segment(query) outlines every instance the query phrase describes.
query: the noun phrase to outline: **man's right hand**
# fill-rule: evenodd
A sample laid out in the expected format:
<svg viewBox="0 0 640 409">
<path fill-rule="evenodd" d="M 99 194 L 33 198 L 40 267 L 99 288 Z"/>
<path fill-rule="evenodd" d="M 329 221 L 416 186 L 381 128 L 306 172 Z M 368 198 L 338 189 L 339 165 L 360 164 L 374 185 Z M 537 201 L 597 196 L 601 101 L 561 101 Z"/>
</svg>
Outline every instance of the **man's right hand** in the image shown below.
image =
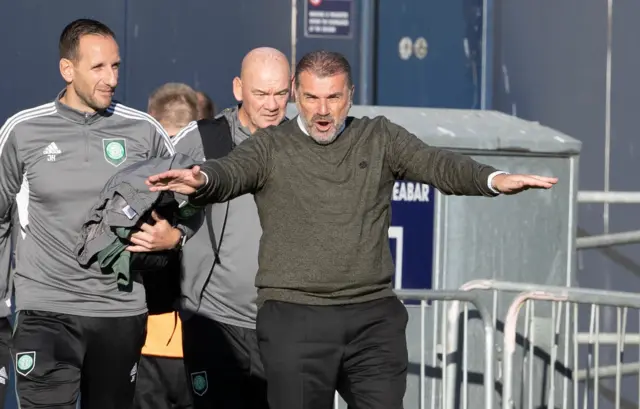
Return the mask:
<svg viewBox="0 0 640 409">
<path fill-rule="evenodd" d="M 151 191 L 165 191 L 169 190 L 180 194 L 189 195 L 193 193 L 205 184 L 207 180 L 206 176 L 201 172 L 199 166 L 195 166 L 190 169 L 179 169 L 171 170 L 148 177 L 145 182 L 149 187 Z"/>
</svg>

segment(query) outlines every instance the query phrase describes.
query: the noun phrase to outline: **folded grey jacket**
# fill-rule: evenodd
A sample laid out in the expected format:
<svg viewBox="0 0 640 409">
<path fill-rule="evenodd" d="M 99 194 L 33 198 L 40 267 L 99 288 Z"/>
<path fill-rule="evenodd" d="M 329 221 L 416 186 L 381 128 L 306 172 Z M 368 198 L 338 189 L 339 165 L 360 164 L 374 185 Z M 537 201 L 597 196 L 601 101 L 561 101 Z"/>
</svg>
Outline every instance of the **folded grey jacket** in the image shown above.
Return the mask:
<svg viewBox="0 0 640 409">
<path fill-rule="evenodd" d="M 95 204 L 91 209 L 83 225 L 74 253 L 79 264 L 83 266 L 89 265 L 96 261 L 100 252 L 123 240 L 117 232 L 123 229 L 132 229 L 140 222 L 142 217 L 157 204 L 161 192 L 151 192 L 145 182 L 148 176 L 172 169 L 189 168 L 197 164 L 192 158 L 182 154 L 177 154 L 171 157 L 154 158 L 140 162 L 123 169 L 108 180 Z M 179 224 L 185 231 L 189 239 L 204 221 L 204 211 L 184 212 Z M 176 201 L 181 204 L 186 203 L 186 196 L 175 194 Z M 124 246 L 120 246 L 120 250 L 124 250 Z"/>
</svg>

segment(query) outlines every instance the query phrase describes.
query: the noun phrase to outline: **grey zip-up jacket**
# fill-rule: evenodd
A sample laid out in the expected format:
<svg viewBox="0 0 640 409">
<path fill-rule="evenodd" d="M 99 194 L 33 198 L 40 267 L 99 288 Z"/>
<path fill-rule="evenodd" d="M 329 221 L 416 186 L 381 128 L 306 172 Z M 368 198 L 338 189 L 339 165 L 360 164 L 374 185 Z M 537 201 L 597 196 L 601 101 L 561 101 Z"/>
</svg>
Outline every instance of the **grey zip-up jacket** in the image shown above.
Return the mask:
<svg viewBox="0 0 640 409">
<path fill-rule="evenodd" d="M 15 283 L 16 310 L 38 310 L 86 316 L 103 316 L 112 317 L 137 315 L 146 312 L 144 288 L 136 283 L 131 293 L 118 291 L 115 278 L 101 273 L 95 262 L 90 268 L 82 268 L 75 259 L 74 248 L 87 214 L 108 180 L 122 167 L 153 157 L 171 156 L 174 152 L 171 141 L 160 125 L 149 115 L 115 102 L 104 112 L 89 114 L 79 112 L 59 102 L 63 92 L 53 102 L 20 112 L 8 119 L 0 130 L 0 255 L 9 247 L 11 216 L 8 211 L 14 202 L 25 175 L 28 186 L 28 218 L 25 238 L 17 245 Z M 0 281 L 4 285 L 8 280 L 4 276 Z"/>
<path fill-rule="evenodd" d="M 227 210 L 227 203 L 214 204 L 212 208 L 212 226 L 215 237 L 211 238 L 206 224 L 200 228 L 184 247 L 182 260 L 184 271 L 182 286 L 183 297 L 182 301 L 183 319 L 188 319 L 190 314 L 194 313 L 225 324 L 255 329 L 255 321 L 257 312 L 255 279 L 258 268 L 258 254 L 260 238 L 262 234 L 259 217 L 253 195 L 246 194 L 231 201 Z M 186 154 L 198 161 L 204 161 L 204 155 L 201 136 L 196 122 L 192 122 L 172 139 L 177 152 Z M 224 115 L 229 123 L 234 145 L 239 145 L 250 137 L 250 131 L 241 124 L 238 118 L 238 106 L 224 110 L 219 116 Z M 220 263 L 214 266 L 215 255 L 212 247 L 219 244 L 222 239 L 219 253 Z"/>
</svg>

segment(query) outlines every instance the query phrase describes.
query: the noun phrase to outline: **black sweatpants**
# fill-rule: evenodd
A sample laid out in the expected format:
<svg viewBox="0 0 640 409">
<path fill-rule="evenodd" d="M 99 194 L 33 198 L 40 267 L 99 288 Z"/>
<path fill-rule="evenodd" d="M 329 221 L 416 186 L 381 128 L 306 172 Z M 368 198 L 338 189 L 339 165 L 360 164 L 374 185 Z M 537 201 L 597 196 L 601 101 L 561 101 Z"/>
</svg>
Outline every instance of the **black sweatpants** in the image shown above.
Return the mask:
<svg viewBox="0 0 640 409">
<path fill-rule="evenodd" d="M 134 409 L 189 409 L 193 408 L 190 386 L 187 381 L 184 363 L 183 359 L 179 358 L 148 356 L 142 355 L 140 360 L 139 367 L 135 398 Z"/>
<path fill-rule="evenodd" d="M 12 335 L 12 327 L 8 318 L 4 317 L 0 319 L 0 409 L 4 408 L 7 391 L 9 388 L 9 377 L 11 365 L 12 364 L 10 348 Z"/>
<path fill-rule="evenodd" d="M 48 312 L 27 310 L 19 312 L 13 339 L 13 357 L 15 365 L 18 398 L 21 409 L 44 408 L 75 409 L 79 394 L 81 394 L 80 404 L 82 409 L 129 409 L 133 404 L 140 354 L 145 341 L 147 314 L 129 317 L 108 318 L 98 317 L 86 317 Z"/>
<path fill-rule="evenodd" d="M 352 409 L 402 409 L 406 385 L 408 357 L 405 331 L 408 319 L 406 308 L 396 297 L 358 304 L 335 306 L 314 306 L 272 301 L 265 302 L 258 312 L 257 325 L 260 352 L 266 373 L 269 405 L 275 409 L 331 409 L 336 389 Z"/>
<path fill-rule="evenodd" d="M 194 399 L 194 409 L 268 409 L 264 372 L 260 358 L 255 330 L 221 323 L 199 316 L 194 316 L 182 322 L 184 359 Z"/>
</svg>

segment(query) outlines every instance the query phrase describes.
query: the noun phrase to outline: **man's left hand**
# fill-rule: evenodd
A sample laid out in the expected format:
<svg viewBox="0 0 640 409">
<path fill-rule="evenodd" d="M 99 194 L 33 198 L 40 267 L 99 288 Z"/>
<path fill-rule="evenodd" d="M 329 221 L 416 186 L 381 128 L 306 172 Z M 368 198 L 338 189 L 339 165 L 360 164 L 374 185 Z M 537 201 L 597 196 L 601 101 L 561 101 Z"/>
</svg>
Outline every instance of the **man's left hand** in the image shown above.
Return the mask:
<svg viewBox="0 0 640 409">
<path fill-rule="evenodd" d="M 558 178 L 533 175 L 503 174 L 495 176 L 492 181 L 493 188 L 498 191 L 504 194 L 515 194 L 530 189 L 549 189 L 558 182 Z"/>
<path fill-rule="evenodd" d="M 181 234 L 180 230 L 173 227 L 169 224 L 167 220 L 163 218 L 154 211 L 152 211 L 152 217 L 155 221 L 155 225 L 145 223 L 140 226 L 140 231 L 131 235 L 129 239 L 132 244 L 125 249 L 131 252 L 151 252 L 167 250 L 175 248 L 180 240 Z"/>
</svg>

